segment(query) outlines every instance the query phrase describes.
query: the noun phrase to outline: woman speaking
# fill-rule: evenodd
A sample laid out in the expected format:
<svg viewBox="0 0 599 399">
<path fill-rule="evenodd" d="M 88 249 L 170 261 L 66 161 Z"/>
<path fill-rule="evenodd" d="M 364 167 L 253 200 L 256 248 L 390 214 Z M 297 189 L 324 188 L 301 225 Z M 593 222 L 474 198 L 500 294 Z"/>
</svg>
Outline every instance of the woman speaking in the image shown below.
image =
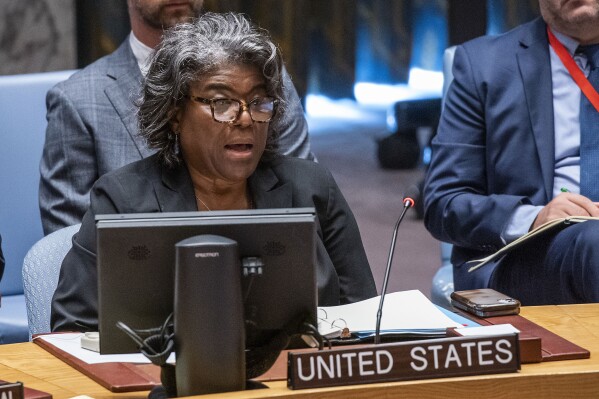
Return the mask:
<svg viewBox="0 0 599 399">
<path fill-rule="evenodd" d="M 278 127 L 285 114 L 285 104 L 282 99 L 282 57 L 265 30 L 256 27 L 241 15 L 206 13 L 192 23 L 180 24 L 168 31 L 153 58 L 143 86 L 138 115 L 140 132 L 157 154 L 105 175 L 97 181 L 91 193 L 91 204 L 73 241 L 73 247 L 63 261 L 58 286 L 53 298 L 51 320 L 52 330 L 97 330 L 97 291 L 95 214 L 226 210 L 272 208 L 315 207 L 317 215 L 317 264 L 318 303 L 322 306 L 344 304 L 376 296 L 376 289 L 354 217 L 332 176 L 325 168 L 311 161 L 277 155 Z"/>
</svg>

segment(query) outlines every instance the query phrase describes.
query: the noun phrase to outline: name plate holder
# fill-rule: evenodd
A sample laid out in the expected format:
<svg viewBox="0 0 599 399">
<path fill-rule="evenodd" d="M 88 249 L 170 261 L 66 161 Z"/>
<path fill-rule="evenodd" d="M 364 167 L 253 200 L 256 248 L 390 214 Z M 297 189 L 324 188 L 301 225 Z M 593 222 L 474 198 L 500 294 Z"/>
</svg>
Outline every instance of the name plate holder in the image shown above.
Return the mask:
<svg viewBox="0 0 599 399">
<path fill-rule="evenodd" d="M 23 383 L 19 382 L 11 383 L 6 382 L 2 382 L 0 385 L 0 399 L 24 399 L 24 388 Z"/>
<path fill-rule="evenodd" d="M 516 372 L 520 369 L 520 356 L 518 340 L 518 334 L 509 334 L 480 337 L 457 337 L 384 344 L 372 344 L 354 347 L 343 347 L 310 352 L 288 352 L 288 387 L 292 389 L 301 389 L 384 382 L 403 381 L 436 378 Z"/>
</svg>

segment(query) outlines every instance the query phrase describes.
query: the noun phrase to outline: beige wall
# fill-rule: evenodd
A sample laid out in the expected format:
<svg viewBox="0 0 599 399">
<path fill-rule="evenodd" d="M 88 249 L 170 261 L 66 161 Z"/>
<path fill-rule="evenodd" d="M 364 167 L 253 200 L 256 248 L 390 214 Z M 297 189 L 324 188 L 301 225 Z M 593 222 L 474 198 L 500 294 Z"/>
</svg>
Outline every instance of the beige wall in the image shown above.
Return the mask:
<svg viewBox="0 0 599 399">
<path fill-rule="evenodd" d="M 75 17 L 75 11 L 74 0 L 1 0 L 2 4 L 0 8 L 0 75 L 16 74 L 71 69 L 76 68 Z"/>
</svg>

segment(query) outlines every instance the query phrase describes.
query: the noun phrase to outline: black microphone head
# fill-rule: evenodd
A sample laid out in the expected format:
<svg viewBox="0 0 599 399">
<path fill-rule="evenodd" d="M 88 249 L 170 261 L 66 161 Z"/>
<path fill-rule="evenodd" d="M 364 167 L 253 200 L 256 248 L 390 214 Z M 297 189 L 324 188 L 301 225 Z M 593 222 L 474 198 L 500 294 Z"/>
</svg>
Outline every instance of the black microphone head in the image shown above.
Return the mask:
<svg viewBox="0 0 599 399">
<path fill-rule="evenodd" d="M 404 195 L 403 200 L 404 206 L 413 207 L 417 201 L 420 201 L 420 192 L 419 188 L 415 185 L 410 185 L 412 186 L 409 186 Z"/>
</svg>

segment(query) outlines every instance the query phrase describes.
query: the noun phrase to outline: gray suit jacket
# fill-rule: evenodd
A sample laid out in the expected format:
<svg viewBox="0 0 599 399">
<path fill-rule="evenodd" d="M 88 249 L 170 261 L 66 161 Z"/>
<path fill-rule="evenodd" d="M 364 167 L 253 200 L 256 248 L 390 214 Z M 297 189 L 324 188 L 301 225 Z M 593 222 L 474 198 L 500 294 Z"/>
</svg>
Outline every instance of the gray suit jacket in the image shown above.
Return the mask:
<svg viewBox="0 0 599 399">
<path fill-rule="evenodd" d="M 48 125 L 40 169 L 41 174 L 39 196 L 40 209 L 44 233 L 48 234 L 60 228 L 78 223 L 89 206 L 89 192 L 95 181 L 104 174 L 132 162 L 147 157 L 153 153 L 137 134 L 137 123 L 134 102 L 141 90 L 142 76 L 127 38 L 115 52 L 100 59 L 57 85 L 48 92 L 46 100 Z M 308 130 L 299 98 L 288 75 L 285 71 L 285 94 L 289 109 L 280 138 L 280 150 L 283 154 L 310 159 L 315 159 L 310 151 Z"/>
<path fill-rule="evenodd" d="M 255 206 L 259 208 L 286 208 L 315 207 L 317 214 L 317 263 L 318 304 L 322 306 L 337 305 L 366 299 L 376 295 L 376 289 L 371 271 L 365 254 L 357 224 L 350 209 L 330 172 L 315 162 L 289 157 L 281 157 L 268 164 L 261 164 L 248 181 Z M 102 176 L 91 191 L 91 206 L 84 216 L 80 231 L 74 236 L 73 247 L 63 261 L 57 288 L 53 297 L 51 321 L 53 330 L 97 330 L 97 287 L 95 215 L 121 213 L 198 211 L 192 183 L 186 168 L 182 167 L 172 170 L 161 168 L 155 155 Z"/>
</svg>

